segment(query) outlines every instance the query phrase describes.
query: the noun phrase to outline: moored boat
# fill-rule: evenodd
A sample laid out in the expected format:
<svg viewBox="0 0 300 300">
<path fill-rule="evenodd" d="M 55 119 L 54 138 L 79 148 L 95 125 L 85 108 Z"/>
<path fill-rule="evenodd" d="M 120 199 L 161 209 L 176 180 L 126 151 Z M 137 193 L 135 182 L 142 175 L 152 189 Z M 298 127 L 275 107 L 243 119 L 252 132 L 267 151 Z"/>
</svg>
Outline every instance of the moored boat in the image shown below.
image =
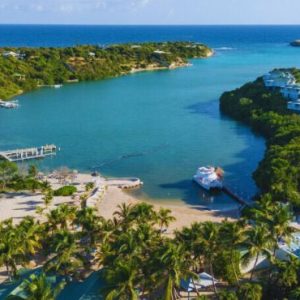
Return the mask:
<svg viewBox="0 0 300 300">
<path fill-rule="evenodd" d="M 208 166 L 208 167 L 199 167 L 196 173 L 193 177 L 193 180 L 206 190 L 217 189 L 222 189 L 223 187 L 223 176 L 224 172 L 221 168 Z"/>
<path fill-rule="evenodd" d="M 0 100 L 0 107 L 5 108 L 16 108 L 20 105 L 17 103 L 17 100 L 9 102 L 7 102 Z"/>
</svg>

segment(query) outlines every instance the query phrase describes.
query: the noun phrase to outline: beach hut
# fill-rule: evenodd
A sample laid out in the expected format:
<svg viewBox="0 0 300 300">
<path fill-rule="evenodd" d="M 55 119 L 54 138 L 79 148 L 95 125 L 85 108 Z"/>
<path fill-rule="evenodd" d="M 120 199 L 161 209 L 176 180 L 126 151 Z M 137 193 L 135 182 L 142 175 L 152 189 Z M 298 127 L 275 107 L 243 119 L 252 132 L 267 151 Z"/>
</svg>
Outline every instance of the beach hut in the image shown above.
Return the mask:
<svg viewBox="0 0 300 300">
<path fill-rule="evenodd" d="M 188 299 L 190 299 L 190 292 L 199 291 L 199 290 L 208 288 L 212 286 L 218 282 L 217 280 L 207 273 L 205 272 L 201 272 L 203 273 L 198 274 L 198 279 L 194 279 L 190 278 L 186 280 L 181 280 L 180 286 L 183 289 L 187 292 L 188 292 Z"/>
</svg>

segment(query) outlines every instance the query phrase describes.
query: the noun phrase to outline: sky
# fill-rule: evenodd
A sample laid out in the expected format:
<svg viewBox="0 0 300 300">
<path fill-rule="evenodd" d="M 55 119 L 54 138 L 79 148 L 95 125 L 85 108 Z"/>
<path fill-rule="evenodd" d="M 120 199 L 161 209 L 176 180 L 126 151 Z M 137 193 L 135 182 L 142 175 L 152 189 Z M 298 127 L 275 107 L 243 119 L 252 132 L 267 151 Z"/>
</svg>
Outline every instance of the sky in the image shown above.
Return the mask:
<svg viewBox="0 0 300 300">
<path fill-rule="evenodd" d="M 185 25 L 192 24 L 300 24 L 300 19 L 299 15 L 300 7 L 300 0 L 0 0 L 0 23 L 5 24 L 129 24 L 181 24 Z"/>
</svg>

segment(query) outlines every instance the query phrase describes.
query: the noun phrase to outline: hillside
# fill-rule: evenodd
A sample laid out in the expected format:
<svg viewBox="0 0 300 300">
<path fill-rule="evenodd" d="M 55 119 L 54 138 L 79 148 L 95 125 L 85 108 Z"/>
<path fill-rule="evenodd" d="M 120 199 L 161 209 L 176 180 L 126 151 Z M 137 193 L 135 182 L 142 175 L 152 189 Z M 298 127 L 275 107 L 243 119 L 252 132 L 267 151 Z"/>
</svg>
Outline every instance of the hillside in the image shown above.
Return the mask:
<svg viewBox="0 0 300 300">
<path fill-rule="evenodd" d="M 23 92 L 32 90 L 40 86 L 59 84 L 69 82 L 89 80 L 96 80 L 123 75 L 135 70 L 166 68 L 170 68 L 185 65 L 190 58 L 202 58 L 210 56 L 213 52 L 206 46 L 198 43 L 180 42 L 167 42 L 165 43 L 152 43 L 134 44 L 114 45 L 106 47 L 94 46 L 87 46 L 87 45 L 63 48 L 0 48 L 0 99 L 8 99 Z"/>
</svg>

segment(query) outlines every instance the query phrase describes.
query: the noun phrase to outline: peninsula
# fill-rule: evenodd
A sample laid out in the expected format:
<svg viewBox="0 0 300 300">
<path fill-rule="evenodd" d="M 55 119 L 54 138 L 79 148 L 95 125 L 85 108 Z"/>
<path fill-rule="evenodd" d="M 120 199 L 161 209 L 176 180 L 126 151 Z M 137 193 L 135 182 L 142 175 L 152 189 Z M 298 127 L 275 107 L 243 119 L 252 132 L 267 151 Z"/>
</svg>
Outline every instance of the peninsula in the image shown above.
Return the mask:
<svg viewBox="0 0 300 300">
<path fill-rule="evenodd" d="M 100 46 L 92 46 L 86 45 L 62 48 L 11 48 L 13 47 L 0 48 L 0 99 L 6 100 L 21 93 L 43 86 L 52 86 L 67 83 L 90 80 L 98 80 L 122 75 L 137 71 L 174 68 L 187 65 L 187 60 L 193 58 L 204 58 L 212 55 L 213 51 L 205 45 L 197 43 L 187 42 L 166 42 L 164 43 L 152 43 L 112 45 L 104 47 Z"/>
<path fill-rule="evenodd" d="M 279 69 L 271 72 L 253 82 L 248 83 L 238 89 L 224 93 L 220 99 L 220 108 L 222 112 L 237 120 L 247 124 L 256 132 L 263 135 L 267 141 L 267 146 L 264 158 L 260 163 L 253 175 L 255 181 L 261 192 L 258 198 L 268 198 L 274 201 L 282 202 L 291 204 L 295 211 L 300 211 L 300 115 L 295 113 L 299 100 L 299 80 L 300 71 L 297 69 Z"/>
</svg>

